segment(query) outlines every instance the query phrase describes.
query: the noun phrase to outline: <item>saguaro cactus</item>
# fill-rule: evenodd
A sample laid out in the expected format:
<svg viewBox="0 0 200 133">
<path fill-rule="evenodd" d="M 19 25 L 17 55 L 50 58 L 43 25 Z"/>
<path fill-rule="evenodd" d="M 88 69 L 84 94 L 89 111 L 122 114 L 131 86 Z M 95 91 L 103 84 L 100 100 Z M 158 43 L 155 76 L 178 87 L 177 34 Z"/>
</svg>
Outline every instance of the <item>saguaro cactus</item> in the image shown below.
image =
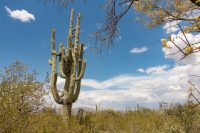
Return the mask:
<svg viewBox="0 0 200 133">
<path fill-rule="evenodd" d="M 70 23 L 68 36 L 67 41 L 68 45 L 66 49 L 64 47 L 62 42 L 61 42 L 58 53 L 56 53 L 55 46 L 55 32 L 54 28 L 52 31 L 51 48 L 51 54 L 52 56 L 50 60 L 49 58 L 49 64 L 50 64 L 52 68 L 51 73 L 51 81 L 50 86 L 54 100 L 59 104 L 63 104 L 63 120 L 68 123 L 70 121 L 71 115 L 72 104 L 76 101 L 79 95 L 81 83 L 81 80 L 84 74 L 86 65 L 86 61 L 84 59 L 83 61 L 84 44 L 79 44 L 80 23 L 80 13 L 78 14 L 77 19 L 76 27 L 74 30 L 73 27 L 74 9 L 72 9 L 71 12 Z M 57 67 L 56 60 L 58 56 L 59 58 L 59 73 L 60 77 L 64 78 L 65 80 L 64 88 L 61 94 L 58 93 L 58 90 L 56 85 L 57 81 L 57 70 L 56 65 Z"/>
</svg>

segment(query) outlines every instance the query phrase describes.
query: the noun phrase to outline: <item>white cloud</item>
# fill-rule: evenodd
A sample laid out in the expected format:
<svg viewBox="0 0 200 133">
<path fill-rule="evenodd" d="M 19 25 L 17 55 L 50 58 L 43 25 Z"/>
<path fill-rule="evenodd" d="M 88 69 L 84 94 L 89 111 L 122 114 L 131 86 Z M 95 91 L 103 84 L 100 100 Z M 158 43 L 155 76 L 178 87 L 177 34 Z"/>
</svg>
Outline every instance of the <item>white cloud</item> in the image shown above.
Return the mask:
<svg viewBox="0 0 200 133">
<path fill-rule="evenodd" d="M 146 71 L 142 68 L 137 69 L 138 72 L 144 73 Z"/>
<path fill-rule="evenodd" d="M 123 109 L 127 106 L 134 107 L 138 104 L 143 106 L 150 107 L 155 108 L 153 107 L 158 107 L 158 103 L 162 101 L 169 102 L 184 102 L 187 97 L 187 92 L 188 80 L 193 81 L 197 85 L 199 85 L 199 80 L 192 76 L 190 76 L 195 74 L 198 75 L 199 73 L 199 65 L 188 64 L 186 65 L 178 65 L 166 70 L 167 65 L 159 66 L 153 68 L 163 68 L 162 73 L 152 74 L 148 74 L 143 76 L 125 75 L 120 75 L 106 80 L 100 81 L 93 79 L 82 79 L 82 86 L 81 90 L 80 95 L 77 102 L 75 103 L 73 107 L 86 107 L 95 108 L 95 106 L 99 101 L 104 108 L 108 108 Z M 58 78 L 58 84 L 59 88 L 62 88 L 64 83 L 64 79 Z M 49 103 L 57 104 L 53 101 Z"/>
<path fill-rule="evenodd" d="M 94 79 L 82 79 L 82 86 L 80 94 L 78 101 L 74 105 L 74 107 L 86 107 L 95 108 L 95 106 L 99 101 L 104 108 L 126 109 L 124 108 L 127 106 L 133 107 L 137 104 L 148 107 L 158 107 L 158 103 L 162 101 L 167 102 L 182 102 L 186 101 L 187 97 L 187 91 L 188 81 L 192 81 L 196 86 L 200 86 L 199 79 L 191 75 L 200 75 L 199 69 L 200 65 L 200 52 L 195 53 L 188 56 L 182 60 L 180 60 L 183 56 L 173 44 L 170 40 L 168 43 L 171 48 L 169 49 L 164 48 L 162 49 L 166 58 L 169 59 L 173 59 L 175 62 L 175 66 L 169 69 L 168 65 L 157 66 L 146 68 L 147 69 L 141 68 L 136 71 L 142 72 L 148 74 L 143 76 L 125 75 L 121 75 L 114 77 L 101 81 Z M 182 37 L 186 41 L 182 34 L 180 33 L 177 35 L 172 34 L 172 38 L 174 41 L 180 48 L 185 48 L 185 43 L 179 38 Z M 200 40 L 200 35 L 185 34 L 187 37 L 190 43 L 199 42 Z M 138 53 L 145 52 L 147 50 L 140 50 L 143 48 L 135 48 L 130 51 L 132 53 Z M 63 86 L 64 81 L 58 78 L 58 86 Z M 200 44 L 196 44 L 195 47 L 200 46 Z M 177 54 L 171 54 L 178 52 Z"/>
<path fill-rule="evenodd" d="M 150 67 L 146 69 L 140 68 L 136 70 L 139 72 L 150 74 L 160 74 L 164 72 L 168 67 L 169 69 L 169 65 L 164 65 L 160 66 Z"/>
<path fill-rule="evenodd" d="M 163 29 L 167 32 L 165 33 L 170 34 L 178 31 L 179 30 L 180 30 L 178 26 L 176 25 L 182 21 L 170 21 L 172 22 L 168 22 L 164 24 Z"/>
<path fill-rule="evenodd" d="M 5 5 L 5 9 L 11 18 L 19 20 L 22 22 L 30 22 L 31 20 L 35 21 L 35 19 L 34 15 L 23 9 L 21 10 L 12 10 L 6 6 Z"/>
<path fill-rule="evenodd" d="M 134 48 L 129 52 L 131 53 L 135 53 L 136 54 L 145 52 L 149 49 L 148 48 L 144 46 L 145 47 L 138 48 Z"/>
<path fill-rule="evenodd" d="M 112 78 L 108 80 L 103 81 L 99 81 L 94 79 L 82 79 L 81 85 L 85 87 L 96 89 L 103 89 L 101 90 L 105 89 L 104 90 L 114 86 L 116 86 L 116 87 L 121 84 L 125 84 L 131 80 L 135 79 L 136 78 L 128 75 L 120 75 L 120 76 Z M 63 79 L 59 77 L 58 76 L 58 80 L 57 82 L 58 88 L 62 88 L 64 86 L 62 86 L 64 83 L 64 79 Z"/>
</svg>

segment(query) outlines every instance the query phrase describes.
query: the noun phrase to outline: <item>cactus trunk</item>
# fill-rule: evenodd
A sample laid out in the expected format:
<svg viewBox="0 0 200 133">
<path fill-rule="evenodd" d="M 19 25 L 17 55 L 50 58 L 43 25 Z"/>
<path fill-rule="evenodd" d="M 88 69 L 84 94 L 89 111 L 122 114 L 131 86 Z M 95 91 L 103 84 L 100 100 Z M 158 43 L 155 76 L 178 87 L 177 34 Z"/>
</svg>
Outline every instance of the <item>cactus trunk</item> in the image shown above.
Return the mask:
<svg viewBox="0 0 200 133">
<path fill-rule="evenodd" d="M 68 124 L 70 124 L 71 115 L 72 105 L 73 104 L 69 104 L 65 105 L 64 103 L 63 108 L 63 121 Z"/>
<path fill-rule="evenodd" d="M 79 44 L 80 23 L 80 12 L 77 17 L 77 21 L 75 30 L 75 34 L 74 35 L 73 23 L 74 11 L 72 8 L 71 13 L 69 30 L 68 37 L 67 41 L 68 43 L 66 50 L 62 43 L 60 43 L 59 51 L 60 52 L 56 53 L 55 46 L 55 32 L 54 28 L 52 31 L 51 46 L 51 54 L 52 56 L 48 63 L 52 66 L 51 75 L 51 86 L 50 86 L 53 97 L 56 102 L 63 105 L 63 120 L 68 123 L 69 123 L 71 116 L 72 105 L 78 98 L 80 92 L 81 80 L 82 79 L 85 72 L 86 62 L 83 58 L 84 46 L 83 44 Z M 64 89 L 60 95 L 58 91 L 61 89 L 57 89 L 56 82 L 57 84 L 57 75 L 58 77 L 57 70 L 57 66 L 56 61 L 58 56 L 59 60 L 59 73 L 60 77 L 65 79 Z"/>
</svg>

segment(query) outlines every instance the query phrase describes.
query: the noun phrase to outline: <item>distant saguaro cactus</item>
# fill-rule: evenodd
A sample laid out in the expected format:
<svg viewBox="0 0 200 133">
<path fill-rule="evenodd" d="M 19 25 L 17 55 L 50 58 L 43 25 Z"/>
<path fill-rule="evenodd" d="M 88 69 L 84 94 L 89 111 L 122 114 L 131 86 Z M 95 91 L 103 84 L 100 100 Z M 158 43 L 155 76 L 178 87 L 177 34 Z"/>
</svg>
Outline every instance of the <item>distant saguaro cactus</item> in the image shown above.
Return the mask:
<svg viewBox="0 0 200 133">
<path fill-rule="evenodd" d="M 86 61 L 84 59 L 83 61 L 84 44 L 79 44 L 80 23 L 80 13 L 78 14 L 77 19 L 76 27 L 74 30 L 73 27 L 74 9 L 72 9 L 71 12 L 70 23 L 68 37 L 67 39 L 68 47 L 65 49 L 62 43 L 62 41 L 59 48 L 59 53 L 56 53 L 55 46 L 55 32 L 54 28 L 52 31 L 51 46 L 51 54 L 52 56 L 50 60 L 49 58 L 49 64 L 50 64 L 52 68 L 51 73 L 51 81 L 50 86 L 54 100 L 59 104 L 63 104 L 63 120 L 68 123 L 69 123 L 71 116 L 72 105 L 78 98 L 80 90 L 81 82 L 81 80 L 84 74 L 86 65 Z M 60 77 L 64 78 L 65 80 L 64 88 L 61 94 L 59 95 L 56 84 L 57 82 L 57 70 L 56 65 L 57 67 L 56 60 L 58 56 L 59 58 L 59 71 Z"/>
</svg>

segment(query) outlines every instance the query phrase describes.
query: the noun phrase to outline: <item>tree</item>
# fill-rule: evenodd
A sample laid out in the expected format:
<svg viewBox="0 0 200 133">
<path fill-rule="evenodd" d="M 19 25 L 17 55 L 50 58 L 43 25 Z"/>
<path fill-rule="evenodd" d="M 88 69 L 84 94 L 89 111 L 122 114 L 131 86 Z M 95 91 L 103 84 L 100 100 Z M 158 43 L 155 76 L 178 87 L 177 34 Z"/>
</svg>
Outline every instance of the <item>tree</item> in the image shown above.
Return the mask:
<svg viewBox="0 0 200 133">
<path fill-rule="evenodd" d="M 115 0 L 107 0 L 104 7 L 106 14 L 106 19 L 104 24 L 101 29 L 94 33 L 97 40 L 100 44 L 108 47 L 112 46 L 113 42 L 116 38 L 118 34 L 118 24 L 119 22 L 126 13 L 131 9 L 130 7 L 134 8 L 136 12 L 140 13 L 142 15 L 139 15 L 139 20 L 145 24 L 148 28 L 153 28 L 160 25 L 165 24 L 172 23 L 172 26 L 177 25 L 183 35 L 180 38 L 183 42 L 186 45 L 183 48 L 177 45 L 171 37 L 168 37 L 171 39 L 167 40 L 162 40 L 164 41 L 163 46 L 167 46 L 165 42 L 170 41 L 178 48 L 179 52 L 182 52 L 183 56 L 183 58 L 190 54 L 194 52 L 199 51 L 199 48 L 195 48 L 191 45 L 197 44 L 199 42 L 189 42 L 186 34 L 191 33 L 195 33 L 200 31 L 199 18 L 200 20 L 199 14 L 197 14 L 200 8 L 197 4 L 198 2 L 194 1 L 186 0 L 187 1 L 179 0 L 119 0 L 121 1 Z M 121 12 L 117 13 L 118 9 L 121 8 Z"/>
<path fill-rule="evenodd" d="M 101 51 L 104 46 L 108 48 L 110 48 L 119 34 L 118 29 L 118 24 L 125 14 L 126 15 L 129 10 L 130 10 L 132 6 L 137 12 L 142 13 L 142 16 L 139 16 L 141 21 L 141 17 L 147 27 L 152 28 L 165 23 L 177 21 L 182 21 L 183 23 L 187 22 L 187 25 L 183 30 L 180 24 L 178 27 L 186 33 L 183 34 L 193 32 L 199 32 L 199 16 L 193 17 L 195 13 L 195 11 L 199 10 L 200 6 L 200 1 L 198 0 L 143 0 L 105 0 L 104 3 L 103 8 L 105 11 L 105 19 L 104 23 L 101 28 L 92 34 L 92 37 L 94 37 L 96 41 L 96 44 L 98 44 L 96 48 Z M 55 3 L 57 2 L 59 6 L 60 5 L 67 6 L 72 2 L 76 1 L 74 0 L 62 0 L 56 1 L 52 0 L 44 0 L 46 1 Z M 181 51 L 184 55 L 184 58 L 187 54 L 187 52 Z M 190 46 L 189 48 L 189 52 L 194 52 L 195 50 L 192 51 Z M 187 46 L 193 45 L 187 42 L 186 43 Z M 187 40 L 185 35 L 182 39 Z"/>
<path fill-rule="evenodd" d="M 174 55 L 172 54 L 177 54 L 178 52 L 182 53 L 183 57 L 181 59 L 185 58 L 187 56 L 192 53 L 197 52 L 200 50 L 198 44 L 200 40 L 196 41 L 191 41 L 188 39 L 188 35 L 199 33 L 200 29 L 200 18 L 199 14 L 200 8 L 199 6 L 197 6 L 190 1 L 174 0 L 167 1 L 161 0 L 154 0 L 150 1 L 146 0 L 142 0 L 134 4 L 134 8 L 139 12 L 143 14 L 143 21 L 149 28 L 153 28 L 162 24 L 164 24 L 168 26 L 165 28 L 174 28 L 179 29 L 177 35 L 178 36 L 169 36 L 169 39 L 163 39 L 161 40 L 164 48 L 166 48 L 170 49 L 173 44 L 176 47 L 178 51 L 170 54 Z M 181 45 L 176 43 L 178 38 L 180 41 L 181 39 L 182 43 Z"/>
<path fill-rule="evenodd" d="M 200 101 L 199 97 L 200 93 L 199 89 L 195 86 L 192 82 L 188 81 L 189 85 L 188 90 L 188 99 L 196 104 L 195 105 L 195 106 L 199 106 L 200 105 Z"/>
<path fill-rule="evenodd" d="M 17 61 L 7 67 L 5 67 L 5 70 L 1 73 L 0 77 L 0 119 L 0 132 L 13 132 L 21 128 L 25 128 L 28 123 L 27 119 L 30 114 L 36 111 L 38 111 L 43 103 L 42 101 L 43 91 L 43 83 L 38 81 L 37 80 L 37 74 L 34 70 L 32 73 L 29 73 L 27 67 L 20 62 L 21 61 Z"/>
<path fill-rule="evenodd" d="M 200 6 L 200 1 L 198 0 L 190 0 L 192 3 L 198 6 Z"/>
</svg>

